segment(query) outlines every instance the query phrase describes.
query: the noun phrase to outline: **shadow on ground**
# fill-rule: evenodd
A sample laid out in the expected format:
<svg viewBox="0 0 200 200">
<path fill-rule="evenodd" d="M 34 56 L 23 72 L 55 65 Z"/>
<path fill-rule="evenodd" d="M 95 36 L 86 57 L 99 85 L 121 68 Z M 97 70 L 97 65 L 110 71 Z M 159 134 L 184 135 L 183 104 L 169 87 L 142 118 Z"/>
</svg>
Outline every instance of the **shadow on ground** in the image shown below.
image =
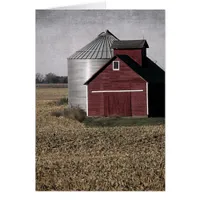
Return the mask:
<svg viewBox="0 0 200 200">
<path fill-rule="evenodd" d="M 132 126 L 136 125 L 137 126 L 154 125 L 160 125 L 165 124 L 165 118 L 141 118 L 123 117 L 88 117 L 82 122 L 88 127 L 106 127 L 123 126 Z"/>
</svg>

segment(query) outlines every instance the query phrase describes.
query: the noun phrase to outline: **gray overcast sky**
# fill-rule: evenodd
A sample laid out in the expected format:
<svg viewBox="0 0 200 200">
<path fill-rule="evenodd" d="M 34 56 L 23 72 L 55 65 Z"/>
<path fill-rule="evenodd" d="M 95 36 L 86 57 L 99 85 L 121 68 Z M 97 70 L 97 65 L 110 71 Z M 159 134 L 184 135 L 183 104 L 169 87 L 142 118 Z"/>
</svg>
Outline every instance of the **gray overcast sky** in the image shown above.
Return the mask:
<svg viewBox="0 0 200 200">
<path fill-rule="evenodd" d="M 89 10 L 36 10 L 36 72 L 39 72 L 45 75 L 50 72 L 63 76 L 67 75 L 67 58 L 72 54 L 93 40 L 100 33 L 108 29 L 121 40 L 128 40 L 141 39 L 144 37 L 147 41 L 149 45 L 149 49 L 147 51 L 147 56 L 157 63 L 161 68 L 165 69 L 165 10 Z"/>
</svg>

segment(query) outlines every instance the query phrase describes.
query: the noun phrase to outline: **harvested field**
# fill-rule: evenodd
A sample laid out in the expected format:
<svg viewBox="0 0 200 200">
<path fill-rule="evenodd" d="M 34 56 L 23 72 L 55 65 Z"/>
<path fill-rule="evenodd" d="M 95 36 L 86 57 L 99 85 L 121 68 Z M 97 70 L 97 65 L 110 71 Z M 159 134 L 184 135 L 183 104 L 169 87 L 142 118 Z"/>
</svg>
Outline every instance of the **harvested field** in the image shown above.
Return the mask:
<svg viewBox="0 0 200 200">
<path fill-rule="evenodd" d="M 66 92 L 66 88 L 59 88 L 57 92 L 53 89 L 48 89 L 42 92 L 37 89 L 36 114 L 36 190 L 39 191 L 128 191 L 161 191 L 165 190 L 165 134 L 164 121 L 159 119 L 157 124 L 154 119 L 152 125 L 148 125 L 148 118 L 143 125 L 136 123 L 128 123 L 128 126 L 122 126 L 121 120 L 119 124 L 116 121 L 114 126 L 110 126 L 110 123 L 104 126 L 95 122 L 99 120 L 86 119 L 84 123 L 79 122 L 62 117 L 55 117 L 50 115 L 51 111 L 62 110 L 65 106 L 59 106 L 53 103 L 52 99 L 60 99 Z M 45 98 L 41 95 L 45 93 Z M 47 97 L 51 98 L 48 101 Z"/>
<path fill-rule="evenodd" d="M 67 88 L 37 88 L 36 91 L 36 100 L 57 100 L 67 96 L 67 90 L 68 92 Z"/>
</svg>

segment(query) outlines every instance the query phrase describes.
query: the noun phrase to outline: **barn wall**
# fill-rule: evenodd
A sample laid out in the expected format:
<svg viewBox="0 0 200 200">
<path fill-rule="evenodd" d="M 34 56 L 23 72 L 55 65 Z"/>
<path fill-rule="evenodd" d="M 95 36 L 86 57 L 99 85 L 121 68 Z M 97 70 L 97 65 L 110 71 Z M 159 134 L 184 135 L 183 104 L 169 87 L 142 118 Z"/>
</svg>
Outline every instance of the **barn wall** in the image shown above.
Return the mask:
<svg viewBox="0 0 200 200">
<path fill-rule="evenodd" d="M 152 117 L 164 117 L 165 115 L 165 84 L 163 83 L 153 83 L 149 84 L 148 92 L 149 110 L 149 116 Z"/>
<path fill-rule="evenodd" d="M 132 88 L 138 88 L 138 87 L 144 90 L 143 92 L 132 92 L 131 94 L 132 106 L 131 104 L 132 110 L 132 116 L 146 116 L 147 114 L 147 110 L 146 93 L 146 84 L 147 83 L 143 84 L 132 83 Z"/>
<path fill-rule="evenodd" d="M 147 59 L 146 52 L 146 48 L 143 48 L 142 51 L 142 65 L 143 67 L 147 67 Z"/>
<path fill-rule="evenodd" d="M 116 58 L 116 61 L 120 61 L 120 70 L 118 71 L 113 71 L 112 67 L 112 63 L 105 68 L 99 75 L 88 84 L 88 115 L 91 116 L 104 116 L 104 94 L 106 93 L 91 93 L 91 91 L 108 90 L 138 90 L 142 88 L 143 92 L 131 92 L 131 99 L 132 115 L 135 116 L 146 116 L 147 114 L 146 95 L 146 81 L 143 79 L 128 66 L 122 61 L 118 58 Z"/>
<path fill-rule="evenodd" d="M 145 54 L 145 52 L 142 52 L 142 49 L 114 49 L 114 55 L 120 54 L 124 55 L 128 55 L 129 56 L 135 61 L 139 64 L 142 65 L 142 54 Z"/>
<path fill-rule="evenodd" d="M 95 93 L 91 94 L 91 91 L 89 87 L 88 88 L 88 116 L 104 116 L 104 98 L 103 93 Z"/>
</svg>

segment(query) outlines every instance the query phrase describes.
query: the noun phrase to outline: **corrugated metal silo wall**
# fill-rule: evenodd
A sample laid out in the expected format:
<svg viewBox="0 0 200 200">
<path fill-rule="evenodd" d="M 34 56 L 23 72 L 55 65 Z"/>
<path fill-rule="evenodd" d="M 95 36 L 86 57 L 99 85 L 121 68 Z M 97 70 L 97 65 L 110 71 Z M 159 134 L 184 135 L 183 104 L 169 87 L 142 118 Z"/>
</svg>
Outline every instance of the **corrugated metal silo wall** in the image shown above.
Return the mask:
<svg viewBox="0 0 200 200">
<path fill-rule="evenodd" d="M 69 105 L 72 106 L 79 106 L 85 110 L 86 110 L 86 86 L 84 85 L 83 84 L 99 69 L 107 62 L 111 59 L 68 59 L 68 97 Z"/>
</svg>

